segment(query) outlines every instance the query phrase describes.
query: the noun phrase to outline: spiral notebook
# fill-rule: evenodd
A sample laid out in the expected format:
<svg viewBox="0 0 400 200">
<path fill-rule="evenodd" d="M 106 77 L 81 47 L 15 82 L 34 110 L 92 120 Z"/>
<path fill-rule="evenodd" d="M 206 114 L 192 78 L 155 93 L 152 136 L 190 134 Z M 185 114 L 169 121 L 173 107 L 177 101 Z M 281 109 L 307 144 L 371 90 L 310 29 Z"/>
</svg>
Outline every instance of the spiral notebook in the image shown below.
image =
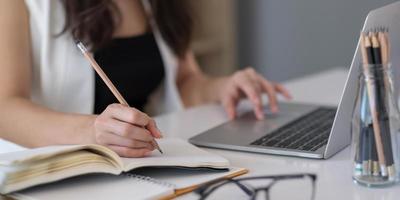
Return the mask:
<svg viewBox="0 0 400 200">
<path fill-rule="evenodd" d="M 241 175 L 248 171 L 242 168 L 230 168 L 226 171 L 218 170 L 170 168 L 165 168 L 161 170 L 157 168 L 141 169 L 127 173 L 124 173 L 118 176 L 103 174 L 93 174 L 71 178 L 56 183 L 35 187 L 11 194 L 9 196 L 16 199 L 36 200 L 46 200 L 93 199 L 100 200 L 119 199 L 123 200 L 140 199 L 170 199 L 183 194 L 193 191 L 200 185 L 210 181 L 225 177 L 233 177 Z"/>
</svg>

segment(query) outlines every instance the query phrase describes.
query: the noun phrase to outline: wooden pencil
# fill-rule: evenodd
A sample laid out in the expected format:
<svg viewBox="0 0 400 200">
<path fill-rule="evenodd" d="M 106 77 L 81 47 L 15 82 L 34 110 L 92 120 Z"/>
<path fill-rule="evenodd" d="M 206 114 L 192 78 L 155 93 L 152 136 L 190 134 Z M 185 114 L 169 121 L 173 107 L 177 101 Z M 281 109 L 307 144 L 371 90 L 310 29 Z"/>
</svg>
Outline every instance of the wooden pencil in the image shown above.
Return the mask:
<svg viewBox="0 0 400 200">
<path fill-rule="evenodd" d="M 112 82 L 104 72 L 100 66 L 98 64 L 94 58 L 90 55 L 85 46 L 81 42 L 77 42 L 77 45 L 85 57 L 89 62 L 93 68 L 110 90 L 117 99 L 122 105 L 129 106 L 129 105 L 127 102 L 120 93 Z"/>
<path fill-rule="evenodd" d="M 389 63 L 390 57 L 389 59 L 390 51 L 390 45 L 388 36 L 388 32 L 385 30 L 378 34 L 378 38 L 381 46 L 382 62 L 384 69 L 388 70 L 389 68 Z M 393 152 L 391 141 L 392 140 L 391 135 L 389 124 L 389 122 L 387 122 L 387 126 L 388 132 L 386 133 L 387 135 L 387 140 L 386 145 L 389 156 L 388 165 L 388 172 L 389 178 L 395 177 L 397 172 L 396 171 L 394 161 Z M 385 90 L 393 90 L 392 86 L 390 83 L 390 78 L 385 72 L 383 79 L 384 77 Z M 388 101 L 390 97 L 386 94 L 385 96 L 385 100 Z M 387 107 L 385 111 L 388 111 Z M 388 112 L 386 112 L 386 115 L 388 115 Z M 385 117 L 389 118 L 389 115 Z"/>
<path fill-rule="evenodd" d="M 361 32 L 360 35 L 360 48 L 362 56 L 362 62 L 363 66 L 366 66 L 370 63 L 368 61 L 367 52 L 365 46 L 365 37 L 366 37 L 365 33 Z M 366 71 L 365 72 L 365 67 L 364 68 L 364 72 L 368 73 L 369 71 L 370 70 Z"/>
<path fill-rule="evenodd" d="M 376 72 L 376 85 L 378 89 L 377 94 L 378 101 L 377 107 L 379 111 L 378 113 L 381 129 L 381 135 L 384 153 L 388 169 L 388 173 L 389 177 L 393 176 L 392 170 L 388 168 L 394 169 L 394 164 L 393 151 L 391 141 L 391 134 L 389 117 L 388 108 L 388 102 L 389 104 L 387 90 L 390 84 L 388 82 L 388 77 L 386 77 L 386 73 L 384 70 L 388 70 L 387 65 L 388 59 L 386 54 L 387 48 L 386 40 L 382 40 L 381 43 L 379 39 L 379 34 L 373 34 L 372 38 L 372 42 L 375 64 L 376 64 L 375 68 Z M 384 53 L 385 55 L 381 54 Z M 384 64 L 385 61 L 386 65 Z"/>
<path fill-rule="evenodd" d="M 390 60 L 391 52 L 391 46 L 389 40 L 389 35 L 388 30 L 387 28 L 384 32 L 384 37 L 386 41 L 387 51 L 387 62 L 391 61 Z"/>
<path fill-rule="evenodd" d="M 378 37 L 379 43 L 381 47 L 382 63 L 384 66 L 385 68 L 388 63 L 388 46 L 385 34 L 383 32 L 379 32 L 378 35 Z"/>
<path fill-rule="evenodd" d="M 91 56 L 86 48 L 81 41 L 76 41 L 76 44 L 82 53 L 89 62 L 96 72 L 101 78 L 117 99 L 120 103 L 121 104 L 129 107 L 129 105 L 117 89 L 112 82 L 104 72 L 93 57 Z M 154 138 L 152 142 L 157 149 L 160 153 L 164 153 L 163 152 Z"/>
</svg>

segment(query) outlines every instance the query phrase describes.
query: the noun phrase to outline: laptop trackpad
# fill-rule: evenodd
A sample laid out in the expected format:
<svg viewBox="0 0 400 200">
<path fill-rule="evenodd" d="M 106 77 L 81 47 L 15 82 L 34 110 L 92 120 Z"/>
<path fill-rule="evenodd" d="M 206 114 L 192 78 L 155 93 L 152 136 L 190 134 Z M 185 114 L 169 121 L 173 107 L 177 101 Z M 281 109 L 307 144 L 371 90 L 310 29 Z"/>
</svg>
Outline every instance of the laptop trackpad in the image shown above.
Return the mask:
<svg viewBox="0 0 400 200">
<path fill-rule="evenodd" d="M 208 131 L 206 135 L 208 141 L 213 141 L 218 143 L 222 143 L 234 145 L 247 145 L 263 136 L 269 132 L 271 132 L 288 123 L 317 108 L 316 106 L 292 104 L 280 104 L 280 113 L 271 113 L 267 107 L 265 110 L 265 120 L 257 120 L 253 112 L 248 112 L 234 120 L 221 125 Z"/>
</svg>

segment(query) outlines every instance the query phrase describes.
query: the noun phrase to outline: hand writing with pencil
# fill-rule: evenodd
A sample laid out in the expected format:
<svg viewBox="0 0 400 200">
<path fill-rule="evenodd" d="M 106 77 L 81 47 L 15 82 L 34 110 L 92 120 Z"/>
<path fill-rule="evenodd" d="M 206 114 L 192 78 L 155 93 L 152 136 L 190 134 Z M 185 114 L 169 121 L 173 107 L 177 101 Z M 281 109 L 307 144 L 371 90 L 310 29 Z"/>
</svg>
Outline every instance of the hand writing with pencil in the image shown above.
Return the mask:
<svg viewBox="0 0 400 200">
<path fill-rule="evenodd" d="M 96 143 L 107 146 L 116 152 L 121 156 L 126 157 L 143 157 L 149 155 L 154 149 L 158 149 L 159 153 L 163 153 L 154 138 L 161 138 L 161 133 L 156 126 L 155 121 L 146 114 L 136 109 L 131 107 L 101 68 L 93 57 L 88 52 L 85 46 L 80 41 L 76 41 L 77 46 L 96 72 L 101 78 L 113 94 L 121 104 L 111 104 L 95 119 L 95 139 Z"/>
<path fill-rule="evenodd" d="M 123 104 L 110 104 L 104 111 L 104 112 L 97 116 L 94 125 L 94 139 L 96 143 L 106 146 L 113 150 L 121 156 L 126 157 L 143 157 L 149 155 L 156 147 L 153 142 L 154 138 L 161 138 L 162 134 L 156 126 L 155 121 L 146 114 L 134 108 L 122 105 Z"/>
</svg>

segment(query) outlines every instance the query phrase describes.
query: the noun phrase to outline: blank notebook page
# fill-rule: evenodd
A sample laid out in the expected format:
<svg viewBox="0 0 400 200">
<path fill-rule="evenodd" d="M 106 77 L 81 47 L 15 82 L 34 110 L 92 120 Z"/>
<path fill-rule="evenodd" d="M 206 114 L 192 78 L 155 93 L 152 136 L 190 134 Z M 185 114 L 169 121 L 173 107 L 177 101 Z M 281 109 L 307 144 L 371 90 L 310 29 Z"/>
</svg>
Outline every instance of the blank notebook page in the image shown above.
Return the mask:
<svg viewBox="0 0 400 200">
<path fill-rule="evenodd" d="M 142 166 L 175 166 L 198 167 L 202 166 L 205 167 L 209 166 L 216 168 L 227 168 L 229 165 L 229 161 L 223 157 L 210 153 L 199 148 L 183 140 L 175 138 L 167 138 L 163 139 L 157 140 L 159 145 L 164 153 L 162 154 L 157 151 L 153 151 L 151 155 L 147 157 L 141 158 L 122 158 L 125 167 L 125 171 L 128 171 L 128 169 L 136 168 Z"/>
<path fill-rule="evenodd" d="M 164 184 L 141 179 L 133 176 L 131 177 L 125 174 L 120 176 L 101 174 L 103 175 L 97 175 L 88 175 L 72 178 L 55 183 L 32 188 L 17 193 L 13 193 L 11 196 L 19 199 L 34 200 L 60 200 L 83 199 L 105 200 L 116 199 L 122 200 L 143 199 L 154 199 L 173 194 L 174 190 L 172 186 Z"/>
</svg>

